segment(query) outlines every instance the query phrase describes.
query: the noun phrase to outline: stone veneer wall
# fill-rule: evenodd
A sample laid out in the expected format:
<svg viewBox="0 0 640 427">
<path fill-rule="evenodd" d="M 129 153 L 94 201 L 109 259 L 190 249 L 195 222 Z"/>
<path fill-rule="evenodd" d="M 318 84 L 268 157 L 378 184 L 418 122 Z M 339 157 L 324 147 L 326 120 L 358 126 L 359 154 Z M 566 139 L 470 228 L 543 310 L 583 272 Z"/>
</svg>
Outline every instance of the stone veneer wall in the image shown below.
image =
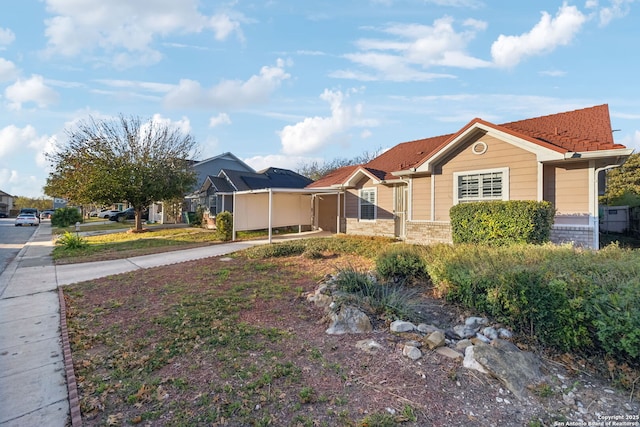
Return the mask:
<svg viewBox="0 0 640 427">
<path fill-rule="evenodd" d="M 378 219 L 374 221 L 360 221 L 354 218 L 347 218 L 346 225 L 346 233 L 356 235 L 367 235 L 376 236 L 395 237 L 395 220 L 390 220 Z"/>
<path fill-rule="evenodd" d="M 446 222 L 417 222 L 407 221 L 406 226 L 406 243 L 419 244 L 448 243 L 452 243 L 452 235 L 450 223 Z"/>
<path fill-rule="evenodd" d="M 593 227 L 587 226 L 554 225 L 551 231 L 550 239 L 552 243 L 558 244 L 569 243 L 579 247 L 594 248 L 594 231 Z"/>
</svg>

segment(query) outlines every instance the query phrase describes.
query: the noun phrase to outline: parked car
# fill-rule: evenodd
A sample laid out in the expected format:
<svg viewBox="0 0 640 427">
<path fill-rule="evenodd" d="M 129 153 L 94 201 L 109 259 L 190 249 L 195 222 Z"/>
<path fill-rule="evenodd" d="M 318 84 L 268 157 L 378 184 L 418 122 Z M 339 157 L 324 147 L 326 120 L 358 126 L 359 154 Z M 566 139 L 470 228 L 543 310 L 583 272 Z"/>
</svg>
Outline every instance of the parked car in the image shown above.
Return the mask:
<svg viewBox="0 0 640 427">
<path fill-rule="evenodd" d="M 29 225 L 30 226 L 38 226 L 40 222 L 36 215 L 32 213 L 23 213 L 18 215 L 15 221 L 15 226 Z"/>
<path fill-rule="evenodd" d="M 109 218 L 111 221 L 130 220 L 134 219 L 135 217 L 135 209 L 133 208 L 128 208 L 114 215 Z M 147 221 L 148 217 L 148 210 L 143 210 L 142 213 L 142 219 Z"/>
<path fill-rule="evenodd" d="M 4 212 L 0 212 L 0 218 L 8 218 L 8 215 Z"/>
<path fill-rule="evenodd" d="M 40 219 L 50 219 L 53 214 L 54 214 L 54 210 L 49 210 L 49 209 L 47 210 L 43 210 L 40 214 Z"/>
<path fill-rule="evenodd" d="M 110 209 L 106 209 L 101 211 L 100 211 L 97 216 L 100 218 L 107 219 L 111 219 L 112 216 L 117 214 L 121 212 L 121 211 Z"/>
<path fill-rule="evenodd" d="M 19 212 L 19 215 L 24 214 L 33 214 L 36 218 L 38 220 L 38 224 L 40 221 L 39 212 L 37 208 L 21 208 Z"/>
</svg>

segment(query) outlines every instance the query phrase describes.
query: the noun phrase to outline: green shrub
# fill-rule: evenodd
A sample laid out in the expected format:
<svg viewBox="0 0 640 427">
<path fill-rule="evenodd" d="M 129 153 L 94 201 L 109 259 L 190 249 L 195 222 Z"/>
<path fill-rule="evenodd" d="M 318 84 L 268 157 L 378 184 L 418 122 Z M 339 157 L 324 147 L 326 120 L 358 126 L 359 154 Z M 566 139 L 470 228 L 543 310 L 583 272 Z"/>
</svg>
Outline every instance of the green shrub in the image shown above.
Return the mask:
<svg viewBox="0 0 640 427">
<path fill-rule="evenodd" d="M 418 279 L 427 277 L 426 266 L 421 252 L 417 246 L 409 245 L 393 245 L 387 250 L 381 253 L 376 260 L 376 271 L 379 277 L 385 280 L 390 280 L 395 282 L 410 283 Z"/>
<path fill-rule="evenodd" d="M 224 211 L 216 215 L 216 228 L 218 237 L 223 241 L 229 241 L 232 239 L 233 227 L 233 217 L 231 213 L 227 211 Z"/>
<path fill-rule="evenodd" d="M 77 222 L 83 222 L 82 216 L 80 212 L 77 208 L 68 207 L 66 208 L 60 208 L 56 209 L 51 218 L 51 224 L 56 227 L 64 228 L 76 223 Z"/>
<path fill-rule="evenodd" d="M 300 255 L 304 253 L 309 253 L 311 258 L 320 253 L 327 252 L 341 254 L 353 254 L 363 256 L 369 258 L 373 258 L 395 241 L 393 239 L 373 237 L 349 236 L 335 236 L 330 237 L 303 239 L 255 247 L 248 249 L 245 253 L 251 258 L 259 258 L 280 257 Z"/>
<path fill-rule="evenodd" d="M 296 240 L 287 242 L 276 243 L 268 245 L 261 245 L 249 249 L 245 252 L 249 258 L 259 259 L 268 258 L 283 257 L 300 255 L 304 253 L 306 249 L 305 245 L 303 241 Z"/>
<path fill-rule="evenodd" d="M 518 243 L 528 243 L 539 244 L 548 242 L 556 211 L 548 201 L 491 201 L 488 202 L 463 203 L 453 206 L 450 210 L 453 243 L 472 243 L 487 244 L 497 246 Z"/>
<path fill-rule="evenodd" d="M 62 246 L 66 249 L 78 249 L 83 247 L 87 245 L 86 240 L 76 234 L 67 231 L 55 242 Z"/>
<path fill-rule="evenodd" d="M 535 338 L 539 343 L 565 351 L 602 352 L 613 357 L 640 361 L 640 313 L 637 309 L 640 304 L 640 252 L 611 246 L 599 251 L 581 251 L 569 246 L 535 245 L 522 245 L 506 247 L 492 247 L 476 245 L 436 245 L 425 249 L 425 256 L 428 272 L 439 294 L 451 300 L 495 318 L 511 326 L 518 332 Z"/>
</svg>

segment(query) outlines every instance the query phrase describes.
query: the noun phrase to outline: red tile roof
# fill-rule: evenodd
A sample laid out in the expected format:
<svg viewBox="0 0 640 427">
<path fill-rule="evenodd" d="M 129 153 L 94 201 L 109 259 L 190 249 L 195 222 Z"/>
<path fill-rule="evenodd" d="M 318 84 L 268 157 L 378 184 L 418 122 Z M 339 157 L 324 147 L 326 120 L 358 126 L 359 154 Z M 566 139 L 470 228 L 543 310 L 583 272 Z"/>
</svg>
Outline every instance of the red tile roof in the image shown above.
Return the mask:
<svg viewBox="0 0 640 427">
<path fill-rule="evenodd" d="M 307 188 L 322 188 L 329 187 L 334 184 L 338 184 L 343 182 L 361 165 L 350 165 L 335 170 L 327 174 L 306 187 Z"/>
<path fill-rule="evenodd" d="M 536 139 L 547 142 L 572 152 L 582 152 L 626 148 L 614 142 L 613 137 L 608 106 L 606 104 L 573 111 L 507 123 L 501 126 Z"/>
<path fill-rule="evenodd" d="M 361 166 L 380 179 L 397 179 L 390 172 L 406 170 L 421 164 L 467 129 L 477 123 L 486 125 L 560 153 L 594 151 L 616 149 L 625 149 L 624 145 L 616 144 L 613 140 L 608 104 L 588 108 L 496 125 L 477 118 L 468 123 L 456 133 L 401 143 Z M 352 166 L 332 172 L 308 187 L 325 187 L 335 184 L 344 183 L 358 166 Z"/>
</svg>

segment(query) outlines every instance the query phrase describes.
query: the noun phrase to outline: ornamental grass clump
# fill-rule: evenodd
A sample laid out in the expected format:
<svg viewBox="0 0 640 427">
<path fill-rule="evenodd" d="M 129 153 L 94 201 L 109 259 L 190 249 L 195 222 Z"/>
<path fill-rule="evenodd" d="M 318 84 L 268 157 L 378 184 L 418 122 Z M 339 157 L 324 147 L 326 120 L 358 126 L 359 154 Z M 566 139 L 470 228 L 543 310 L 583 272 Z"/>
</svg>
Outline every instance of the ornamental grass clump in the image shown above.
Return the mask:
<svg viewBox="0 0 640 427">
<path fill-rule="evenodd" d="M 419 322 L 425 320 L 425 305 L 420 291 L 416 288 L 410 288 L 398 283 L 388 282 L 379 282 L 372 273 L 359 271 L 351 267 L 340 269 L 334 282 L 336 289 L 336 308 L 346 304 L 354 305 L 365 311 L 394 320 L 402 320 Z"/>
</svg>

